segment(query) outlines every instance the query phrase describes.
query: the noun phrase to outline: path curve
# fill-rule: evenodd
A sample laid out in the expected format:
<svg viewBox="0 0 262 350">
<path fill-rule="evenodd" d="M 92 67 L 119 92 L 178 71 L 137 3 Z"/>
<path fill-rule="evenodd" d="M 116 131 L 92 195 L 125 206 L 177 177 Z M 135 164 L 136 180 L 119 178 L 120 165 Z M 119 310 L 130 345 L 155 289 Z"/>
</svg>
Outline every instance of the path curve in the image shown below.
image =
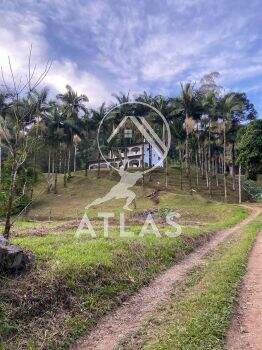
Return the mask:
<svg viewBox="0 0 262 350">
<path fill-rule="evenodd" d="M 240 289 L 237 305 L 226 340 L 226 350 L 262 350 L 262 231 L 261 231 L 253 248 L 250 255 L 246 274 Z"/>
<path fill-rule="evenodd" d="M 100 320 L 96 326 L 84 337 L 71 347 L 71 350 L 113 350 L 119 343 L 123 339 L 130 333 L 138 330 L 146 318 L 151 315 L 158 305 L 166 302 L 169 300 L 175 283 L 182 280 L 185 277 L 188 270 L 200 264 L 205 255 L 215 248 L 233 233 L 249 223 L 262 211 L 260 207 L 248 206 L 250 213 L 246 219 L 229 229 L 216 232 L 210 241 L 190 254 L 183 260 L 173 266 L 157 277 L 148 285 L 142 288 L 114 311 Z"/>
</svg>

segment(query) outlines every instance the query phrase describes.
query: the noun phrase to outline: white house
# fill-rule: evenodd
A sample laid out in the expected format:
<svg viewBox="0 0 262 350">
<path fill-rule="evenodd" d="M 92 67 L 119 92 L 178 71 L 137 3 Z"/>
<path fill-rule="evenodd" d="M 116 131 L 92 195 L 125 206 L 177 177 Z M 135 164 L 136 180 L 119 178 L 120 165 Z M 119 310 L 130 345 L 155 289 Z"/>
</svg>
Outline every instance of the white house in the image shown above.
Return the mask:
<svg viewBox="0 0 262 350">
<path fill-rule="evenodd" d="M 124 139 L 129 139 L 131 144 L 130 146 L 112 147 L 105 162 L 103 159 L 100 163 L 100 168 L 109 168 L 111 164 L 114 168 L 120 167 L 126 156 L 128 163 L 128 167 L 151 167 L 157 164 L 158 166 L 163 167 L 163 154 L 166 147 L 164 143 L 144 117 L 125 116 L 116 128 L 113 129 L 111 134 L 107 140 L 108 145 L 120 133 Z M 145 143 L 132 144 L 132 127 L 137 129 Z M 99 165 L 97 161 L 90 163 L 89 169 L 96 169 Z"/>
<path fill-rule="evenodd" d="M 139 167 L 143 167 L 143 160 L 144 162 L 144 167 L 150 167 L 158 164 L 159 167 L 163 167 L 163 151 L 155 145 L 156 146 L 150 146 L 148 142 L 143 144 L 139 144 L 127 146 L 125 149 L 123 147 L 121 148 L 114 149 L 114 151 L 110 151 L 108 155 L 107 162 L 103 161 L 100 162 L 100 168 L 109 168 L 111 164 L 114 168 L 120 167 L 125 157 L 126 152 L 126 157 L 128 161 L 128 167 L 131 168 Z M 89 169 L 97 169 L 99 165 L 97 161 L 89 163 Z"/>
</svg>

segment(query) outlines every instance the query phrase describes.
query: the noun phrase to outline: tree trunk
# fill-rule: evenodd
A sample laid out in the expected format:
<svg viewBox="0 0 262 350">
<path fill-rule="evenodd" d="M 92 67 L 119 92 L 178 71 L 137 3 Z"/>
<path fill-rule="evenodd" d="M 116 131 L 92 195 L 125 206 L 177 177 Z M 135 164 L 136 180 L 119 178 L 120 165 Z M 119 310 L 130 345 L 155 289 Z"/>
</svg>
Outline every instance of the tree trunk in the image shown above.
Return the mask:
<svg viewBox="0 0 262 350">
<path fill-rule="evenodd" d="M 67 186 L 67 153 L 65 150 L 64 157 L 64 188 L 68 187 Z"/>
<path fill-rule="evenodd" d="M 232 187 L 235 192 L 235 143 L 233 140 L 232 147 Z"/>
<path fill-rule="evenodd" d="M 216 157 L 215 166 L 215 170 L 216 182 L 216 186 L 219 187 L 218 177 L 219 167 L 219 158 L 217 159 Z"/>
<path fill-rule="evenodd" d="M 77 145 L 74 145 L 74 170 L 73 170 L 75 174 L 76 170 L 76 161 L 77 149 Z"/>
<path fill-rule="evenodd" d="M 205 166 L 204 161 L 204 149 L 202 146 L 201 155 L 201 166 L 202 178 L 203 180 L 205 176 L 204 175 L 204 164 Z"/>
<path fill-rule="evenodd" d="M 211 126 L 210 120 L 209 118 L 209 123 L 208 140 L 208 182 L 209 194 L 210 198 L 212 195 L 212 191 L 211 186 L 212 188 L 211 179 L 211 161 L 212 163 L 211 154 L 211 130 L 210 132 Z"/>
<path fill-rule="evenodd" d="M 208 156 L 209 155 L 205 154 L 205 171 L 206 183 L 206 187 L 209 188 L 209 183 L 208 168 Z"/>
<path fill-rule="evenodd" d="M 9 239 L 10 235 L 11 222 L 9 221 L 11 220 L 12 206 L 14 198 L 15 184 L 16 184 L 17 168 L 16 162 L 14 159 L 13 162 L 11 172 L 11 182 L 9 190 L 7 203 L 6 210 L 6 214 L 5 225 L 3 234 L 6 239 Z"/>
<path fill-rule="evenodd" d="M 34 162 L 33 171 L 34 177 L 34 181 L 36 181 L 37 177 L 36 171 L 37 159 L 37 152 L 35 149 L 34 154 Z"/>
<path fill-rule="evenodd" d="M 199 185 L 199 179 L 198 164 L 198 155 L 196 151 L 195 156 L 196 170 L 196 182 L 197 188 Z"/>
<path fill-rule="evenodd" d="M 100 178 L 100 172 L 101 168 L 100 170 L 101 156 L 99 151 L 98 160 L 98 165 L 97 178 Z"/>
<path fill-rule="evenodd" d="M 224 144 L 223 149 L 224 147 L 223 152 L 223 163 L 224 179 L 224 198 L 226 203 L 227 201 L 227 189 L 226 172 L 226 125 L 224 121 L 223 140 Z"/>
<path fill-rule="evenodd" d="M 179 150 L 180 166 L 180 187 L 182 191 L 183 187 L 183 161 L 182 156 L 183 158 L 182 154 L 182 150 L 180 148 Z"/>
<path fill-rule="evenodd" d="M 52 173 L 55 174 L 55 153 L 53 150 L 52 164 Z"/>
<path fill-rule="evenodd" d="M 186 129 L 186 134 L 185 149 L 185 157 L 186 169 L 186 173 L 188 177 L 189 175 L 189 169 L 188 164 L 189 166 L 188 155 L 188 133 Z"/>
<path fill-rule="evenodd" d="M 51 169 L 51 152 L 49 148 L 48 153 L 48 177 L 50 177 Z"/>
<path fill-rule="evenodd" d="M 71 177 L 71 163 L 70 165 L 71 161 L 71 151 L 69 146 L 68 151 L 67 165 L 67 169 L 68 179 L 72 178 Z"/>
<path fill-rule="evenodd" d="M 165 167 L 165 186 L 167 189 L 168 185 L 168 166 L 167 155 L 165 161 L 164 159 Z M 162 140 L 165 145 L 166 143 L 166 131 L 165 126 L 163 123 L 162 134 Z"/>
<path fill-rule="evenodd" d="M 62 171 L 62 157 L 61 142 L 59 145 L 59 165 L 58 172 L 61 173 Z"/>
<path fill-rule="evenodd" d="M 152 165 L 152 146 L 153 145 L 149 144 L 149 166 L 151 169 Z M 151 173 L 150 171 L 148 180 L 151 182 L 152 178 L 152 171 Z"/>
<path fill-rule="evenodd" d="M 2 180 L 2 153 L 1 140 L 1 136 L 0 139 L 0 184 Z"/>
<path fill-rule="evenodd" d="M 238 178 L 239 176 L 239 182 L 238 180 L 239 184 L 238 184 L 239 186 L 239 202 L 241 205 L 242 201 L 242 191 L 241 176 L 241 165 L 239 165 L 239 174 Z"/>
<path fill-rule="evenodd" d="M 144 191 L 144 184 L 145 180 L 144 173 L 144 140 L 143 138 L 142 151 L 142 187 Z"/>
<path fill-rule="evenodd" d="M 57 194 L 57 180 L 58 170 L 58 166 L 55 158 L 57 158 L 57 156 L 54 152 L 53 159 L 53 166 L 54 182 L 54 193 Z"/>
<path fill-rule="evenodd" d="M 88 168 L 88 159 L 86 155 L 85 160 L 85 175 L 87 178 Z"/>
</svg>

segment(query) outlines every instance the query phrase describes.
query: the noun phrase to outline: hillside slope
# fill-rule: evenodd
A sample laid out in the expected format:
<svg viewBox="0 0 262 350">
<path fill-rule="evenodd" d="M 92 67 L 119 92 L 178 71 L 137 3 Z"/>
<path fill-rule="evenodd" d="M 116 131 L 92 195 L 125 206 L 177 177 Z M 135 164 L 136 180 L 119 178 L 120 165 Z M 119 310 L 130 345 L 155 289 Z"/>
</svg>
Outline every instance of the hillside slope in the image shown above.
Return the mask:
<svg viewBox="0 0 262 350">
<path fill-rule="evenodd" d="M 27 215 L 32 218 L 37 219 L 79 219 L 84 211 L 85 206 L 91 202 L 96 198 L 104 196 L 118 181 L 119 178 L 117 174 L 113 174 L 108 170 L 101 170 L 101 176 L 98 180 L 96 171 L 89 171 L 87 177 L 82 170 L 75 173 L 68 183 L 67 189 L 63 187 L 63 175 L 58 175 L 58 194 L 48 193 L 45 191 L 46 184 L 44 180 L 40 182 L 35 190 L 35 198 L 31 207 Z M 212 193 L 210 198 L 209 190 L 206 186 L 206 180 L 199 176 L 199 186 L 196 186 L 196 182 L 194 174 L 192 184 L 193 194 L 190 193 L 189 182 L 187 177 L 183 174 L 182 181 L 182 190 L 181 185 L 180 169 L 176 168 L 170 167 L 168 173 L 168 188 L 165 190 L 165 175 L 163 169 L 156 170 L 151 176 L 150 182 L 149 177 L 145 177 L 145 183 L 144 188 L 140 182 L 133 188 L 136 193 L 136 207 L 135 211 L 141 212 L 149 208 L 156 207 L 148 196 L 159 181 L 161 187 L 159 208 L 170 207 L 177 207 L 182 206 L 189 201 L 202 202 L 213 200 L 216 201 L 223 201 L 224 197 L 223 178 L 218 179 L 218 187 L 215 182 L 212 187 Z M 88 212 L 91 217 L 96 217 L 98 210 L 113 212 L 117 214 L 121 211 L 125 201 L 121 200 L 114 200 L 96 207 L 90 208 Z M 238 203 L 238 190 L 232 191 L 232 182 L 228 179 L 228 203 Z M 250 199 L 243 193 L 243 201 Z"/>
</svg>

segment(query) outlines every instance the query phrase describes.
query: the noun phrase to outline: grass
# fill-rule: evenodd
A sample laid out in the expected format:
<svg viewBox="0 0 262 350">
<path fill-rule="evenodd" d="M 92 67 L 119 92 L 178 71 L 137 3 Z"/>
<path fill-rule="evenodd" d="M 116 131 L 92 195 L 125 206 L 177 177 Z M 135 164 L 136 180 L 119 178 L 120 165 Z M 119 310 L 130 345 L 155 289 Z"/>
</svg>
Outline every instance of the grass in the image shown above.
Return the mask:
<svg viewBox="0 0 262 350">
<path fill-rule="evenodd" d="M 199 227 L 187 226 L 182 230 L 186 233 L 175 239 L 166 237 L 158 238 L 152 235 L 141 238 L 136 234 L 134 238 L 119 238 L 117 232 L 113 228 L 108 239 L 101 237 L 92 240 L 87 236 L 83 236 L 76 240 L 74 230 L 69 230 L 45 235 L 41 237 L 28 235 L 14 238 L 14 242 L 28 249 L 33 250 L 37 258 L 37 265 L 35 269 L 14 279 L 6 277 L 1 278 L 0 301 L 0 332 L 3 349 L 37 349 L 43 346 L 48 349 L 65 349 L 86 330 L 96 323 L 99 318 L 118 305 L 141 286 L 148 282 L 158 273 L 182 258 L 208 239 L 210 233 L 217 227 L 221 228 L 230 226 L 246 216 L 246 211 L 238 206 L 214 203 L 203 200 L 181 200 L 179 196 L 177 200 L 168 194 L 164 194 L 165 204 L 171 205 L 182 213 L 189 221 L 198 214 Z M 135 233 L 139 232 L 140 227 L 135 225 L 131 227 Z"/>
<path fill-rule="evenodd" d="M 106 170 L 101 170 L 101 178 L 97 179 L 96 171 L 89 171 L 87 177 L 80 171 L 75 173 L 68 183 L 67 188 L 63 188 L 63 175 L 58 175 L 58 194 L 48 193 L 44 192 L 41 196 L 37 197 L 28 215 L 34 219 L 46 220 L 50 217 L 55 220 L 80 218 L 84 211 L 85 206 L 90 203 L 93 199 L 103 196 L 118 182 L 119 178 L 116 174 L 111 174 Z M 170 167 L 169 172 L 169 187 L 167 191 L 161 192 L 163 200 L 160 200 L 160 206 L 167 206 L 166 201 L 179 205 L 185 201 L 186 202 L 193 200 L 199 202 L 203 201 L 206 202 L 210 199 L 205 185 L 205 181 L 201 179 L 201 187 L 194 196 L 189 195 L 188 180 L 185 176 L 184 180 L 183 190 L 180 189 L 180 176 L 179 169 Z M 139 184 L 133 188 L 137 196 L 136 200 L 137 210 L 141 211 L 153 206 L 152 201 L 146 196 L 152 192 L 152 189 L 159 180 L 164 190 L 165 178 L 163 171 L 157 170 L 152 175 L 152 181 L 150 182 L 146 179 L 144 188 Z M 95 208 L 91 208 L 88 212 L 90 217 L 96 217 L 98 210 L 114 212 L 118 216 L 121 207 L 125 202 L 122 200 L 113 200 Z M 223 200 L 223 181 L 221 180 L 218 188 L 214 185 L 214 191 L 219 192 L 219 195 L 214 193 L 213 199 Z M 236 202 L 237 198 L 237 191 L 232 191 L 229 185 L 228 192 L 228 198 L 229 202 Z M 34 191 L 37 193 L 41 193 L 46 185 L 42 180 Z M 208 199 L 202 199 L 202 195 Z"/>
<path fill-rule="evenodd" d="M 143 329 L 124 342 L 121 348 L 128 350 L 132 349 L 157 350 L 222 350 L 224 347 L 224 339 L 229 326 L 238 284 L 246 270 L 248 254 L 255 240 L 257 233 L 261 230 L 262 220 L 261 215 L 245 228 L 242 233 L 238 232 L 229 240 L 221 246 L 218 249 L 214 254 L 207 259 L 204 267 L 192 270 L 186 284 L 178 286 L 174 293 L 171 303 L 161 310 L 144 325 Z"/>
<path fill-rule="evenodd" d="M 97 239 L 92 239 L 88 236 L 82 236 L 77 240 L 74 230 L 62 226 L 61 219 L 80 219 L 85 206 L 93 199 L 104 195 L 117 181 L 117 177 L 101 170 L 101 178 L 97 180 L 95 172 L 90 172 L 86 178 L 82 172 L 76 173 L 65 190 L 62 185 L 62 176 L 59 176 L 58 195 L 44 193 L 35 201 L 27 219 L 18 219 L 14 224 L 13 242 L 33 251 L 36 256 L 36 268 L 21 276 L 15 278 L 1 277 L 0 282 L 0 349 L 38 349 L 42 347 L 46 349 L 65 349 L 85 331 L 89 329 L 102 316 L 120 304 L 140 287 L 148 282 L 158 273 L 181 259 L 208 239 L 213 231 L 234 225 L 247 215 L 246 210 L 239 206 L 220 203 L 205 199 L 198 194 L 190 195 L 172 183 L 179 181 L 175 170 L 170 177 L 170 187 L 168 191 L 161 191 L 159 206 L 154 206 L 151 200 L 145 196 L 152 192 L 153 184 L 159 180 L 164 183 L 163 174 L 157 172 L 153 174 L 151 183 L 146 182 L 144 189 L 140 186 L 135 186 L 137 210 L 127 215 L 127 226 L 135 234 L 133 238 L 120 238 L 117 229 L 122 200 L 114 200 L 88 211 L 89 218 L 97 218 L 98 211 L 114 212 L 115 216 L 108 240 L 100 235 Z M 162 234 L 161 239 L 149 234 L 143 238 L 137 236 L 142 226 L 135 219 L 135 215 L 149 208 L 157 209 L 161 213 L 168 211 L 178 212 L 181 216 L 178 222 L 182 225 L 183 235 L 175 239 L 166 237 L 167 226 L 159 219 L 157 224 Z M 96 219 L 94 223 L 96 231 L 101 232 L 102 223 Z M 42 192 L 43 182 L 39 182 L 36 192 Z M 52 221 L 47 221 L 51 214 Z"/>
</svg>

